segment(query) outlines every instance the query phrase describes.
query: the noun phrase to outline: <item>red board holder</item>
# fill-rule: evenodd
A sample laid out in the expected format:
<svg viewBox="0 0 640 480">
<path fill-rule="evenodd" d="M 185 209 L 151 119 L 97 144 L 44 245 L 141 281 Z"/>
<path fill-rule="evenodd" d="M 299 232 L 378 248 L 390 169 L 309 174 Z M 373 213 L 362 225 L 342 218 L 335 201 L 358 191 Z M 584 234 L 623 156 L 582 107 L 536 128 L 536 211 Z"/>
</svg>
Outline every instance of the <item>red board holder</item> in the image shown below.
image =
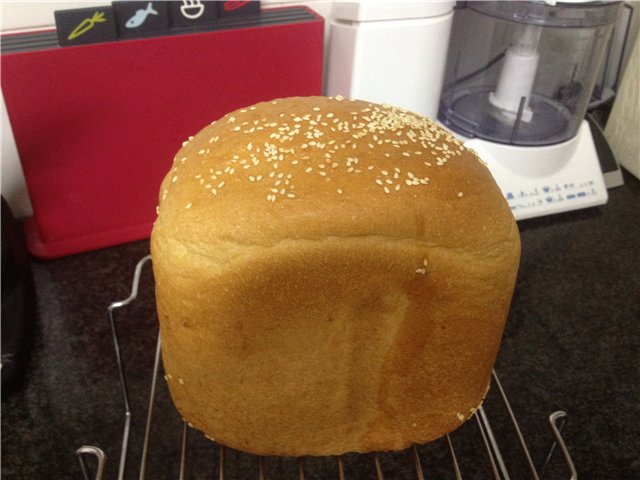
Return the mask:
<svg viewBox="0 0 640 480">
<path fill-rule="evenodd" d="M 208 124 L 235 109 L 277 97 L 321 95 L 324 24 L 322 17 L 305 7 L 263 9 L 259 16 L 239 20 L 239 25 L 221 22 L 218 30 L 67 47 L 39 47 L 29 50 L 12 50 L 11 46 L 28 35 L 32 45 L 52 31 L 2 36 L 2 89 L 34 213 L 25 223 L 27 242 L 30 253 L 38 258 L 48 259 L 148 238 L 155 218 L 159 186 L 182 142 Z"/>
</svg>

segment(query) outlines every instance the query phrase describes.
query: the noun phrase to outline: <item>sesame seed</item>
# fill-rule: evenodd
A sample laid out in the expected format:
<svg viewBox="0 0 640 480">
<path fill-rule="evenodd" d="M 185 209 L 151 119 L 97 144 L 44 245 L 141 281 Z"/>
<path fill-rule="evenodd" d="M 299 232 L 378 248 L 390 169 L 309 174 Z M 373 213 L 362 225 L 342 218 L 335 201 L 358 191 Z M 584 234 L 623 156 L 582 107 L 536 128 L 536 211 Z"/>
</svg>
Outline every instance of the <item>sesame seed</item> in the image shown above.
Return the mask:
<svg viewBox="0 0 640 480">
<path fill-rule="evenodd" d="M 192 203 L 190 202 L 186 204 L 185 209 L 190 209 L 192 207 Z"/>
</svg>

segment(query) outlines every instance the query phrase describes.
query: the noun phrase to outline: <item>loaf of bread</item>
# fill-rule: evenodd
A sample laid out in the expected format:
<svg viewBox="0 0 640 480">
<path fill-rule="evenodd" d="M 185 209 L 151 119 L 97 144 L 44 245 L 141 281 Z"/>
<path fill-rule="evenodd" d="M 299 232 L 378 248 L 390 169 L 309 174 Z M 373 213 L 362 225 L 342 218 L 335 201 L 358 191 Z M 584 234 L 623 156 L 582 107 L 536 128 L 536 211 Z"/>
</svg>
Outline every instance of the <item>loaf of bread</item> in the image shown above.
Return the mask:
<svg viewBox="0 0 640 480">
<path fill-rule="evenodd" d="M 431 120 L 401 109 L 343 98 L 303 97 L 264 102 L 226 115 L 184 143 L 161 186 L 159 207 L 151 242 L 164 367 L 171 395 L 180 414 L 193 426 L 224 445 L 261 455 L 321 455 L 400 449 L 437 438 L 457 428 L 472 415 L 486 394 L 512 296 L 520 255 L 519 232 L 509 208 L 487 168 L 476 155 Z"/>
</svg>

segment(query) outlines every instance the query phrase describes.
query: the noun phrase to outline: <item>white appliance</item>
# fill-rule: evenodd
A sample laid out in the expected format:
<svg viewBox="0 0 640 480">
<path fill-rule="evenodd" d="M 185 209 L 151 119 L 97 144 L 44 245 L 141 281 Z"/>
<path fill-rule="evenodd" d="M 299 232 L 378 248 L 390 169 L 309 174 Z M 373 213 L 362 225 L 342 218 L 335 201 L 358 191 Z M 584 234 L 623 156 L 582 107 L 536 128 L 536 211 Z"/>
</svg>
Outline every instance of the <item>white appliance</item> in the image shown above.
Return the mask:
<svg viewBox="0 0 640 480">
<path fill-rule="evenodd" d="M 327 93 L 400 106 L 437 119 L 481 155 L 486 162 L 509 204 L 516 220 L 604 204 L 609 199 L 589 125 L 584 119 L 591 94 L 621 2 L 566 1 L 463 2 L 454 10 L 454 2 L 336 2 L 334 6 L 327 78 Z"/>
<path fill-rule="evenodd" d="M 368 1 L 334 2 L 332 9 L 331 31 L 326 83 L 326 93 L 331 96 L 339 95 L 399 106 L 435 118 L 437 114 L 453 14 L 454 0 L 440 1 Z"/>
<path fill-rule="evenodd" d="M 556 1 L 492 2 L 467 2 L 455 12 L 439 118 L 442 123 L 465 141 L 465 145 L 477 151 L 488 166 L 506 198 L 516 219 L 522 219 L 605 204 L 608 196 L 591 130 L 584 118 L 613 27 L 620 11 L 621 2 Z"/>
</svg>

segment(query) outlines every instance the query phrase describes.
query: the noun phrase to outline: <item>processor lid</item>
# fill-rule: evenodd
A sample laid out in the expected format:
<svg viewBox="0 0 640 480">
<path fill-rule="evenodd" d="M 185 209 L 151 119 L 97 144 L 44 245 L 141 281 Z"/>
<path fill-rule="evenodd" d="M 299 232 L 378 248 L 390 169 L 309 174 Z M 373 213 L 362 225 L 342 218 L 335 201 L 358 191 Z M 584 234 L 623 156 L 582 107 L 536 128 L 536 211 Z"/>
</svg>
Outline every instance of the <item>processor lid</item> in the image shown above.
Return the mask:
<svg viewBox="0 0 640 480">
<path fill-rule="evenodd" d="M 603 26 L 612 24 L 617 20 L 621 1 L 564 0 L 560 1 L 552 0 L 540 0 L 536 1 L 475 1 L 466 3 L 467 8 L 498 19 L 525 24 L 530 24 L 545 27 L 562 27 L 587 28 Z"/>
</svg>

